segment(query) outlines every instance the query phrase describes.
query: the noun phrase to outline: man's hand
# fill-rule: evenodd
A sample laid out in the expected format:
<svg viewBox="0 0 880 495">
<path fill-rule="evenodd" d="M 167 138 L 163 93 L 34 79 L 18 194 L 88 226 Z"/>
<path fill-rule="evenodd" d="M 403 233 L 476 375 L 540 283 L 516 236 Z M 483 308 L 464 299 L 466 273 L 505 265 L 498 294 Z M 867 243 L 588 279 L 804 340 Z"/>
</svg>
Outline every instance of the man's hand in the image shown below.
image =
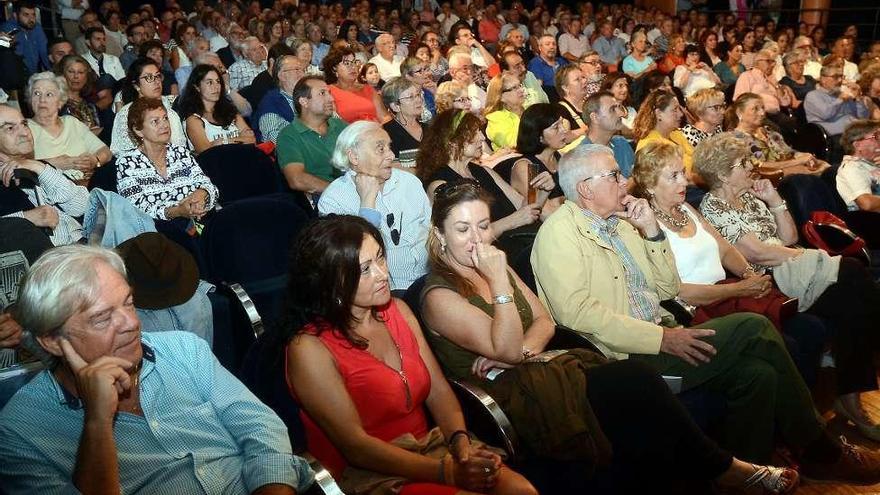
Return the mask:
<svg viewBox="0 0 880 495">
<path fill-rule="evenodd" d="M 35 160 L 29 159 L 11 157 L 3 153 L 0 153 L 0 179 L 5 186 L 9 187 L 13 180 L 13 174 L 15 170 L 20 169 L 29 170 L 37 174 L 41 173 L 47 165 Z"/>
<path fill-rule="evenodd" d="M 6 313 L 2 313 L 0 316 L 0 348 L 15 348 L 20 344 L 22 337 L 22 327 L 14 320 L 10 314 Z"/>
<path fill-rule="evenodd" d="M 59 216 L 57 211 L 52 205 L 43 205 L 23 212 L 23 217 L 38 227 L 46 227 L 53 229 L 59 224 Z"/>
<path fill-rule="evenodd" d="M 132 383 L 131 378 L 127 370 L 134 366 L 131 362 L 117 357 L 103 356 L 90 363 L 86 362 L 73 348 L 69 341 L 62 337 L 59 341 L 67 364 L 75 376 L 77 391 L 85 409 L 86 420 L 90 419 L 101 422 L 112 422 L 118 408 L 119 396 L 126 393 L 131 389 Z"/>
<path fill-rule="evenodd" d="M 679 326 L 675 328 L 665 328 L 661 342 L 660 351 L 679 357 L 693 366 L 698 366 L 700 362 L 708 363 L 716 351 L 712 345 L 699 339 L 703 337 L 715 335 L 715 331 L 710 329 L 690 329 Z"/>
<path fill-rule="evenodd" d="M 356 189 L 361 201 L 360 202 L 361 207 L 374 209 L 379 191 L 381 190 L 382 184 L 376 177 L 360 173 L 357 173 L 354 178 Z"/>
<path fill-rule="evenodd" d="M 659 235 L 660 230 L 654 213 L 646 199 L 642 198 L 637 198 L 631 195 L 627 195 L 621 202 L 624 207 L 624 211 L 615 212 L 614 215 L 627 221 L 641 231 L 644 236 L 650 238 Z"/>
</svg>

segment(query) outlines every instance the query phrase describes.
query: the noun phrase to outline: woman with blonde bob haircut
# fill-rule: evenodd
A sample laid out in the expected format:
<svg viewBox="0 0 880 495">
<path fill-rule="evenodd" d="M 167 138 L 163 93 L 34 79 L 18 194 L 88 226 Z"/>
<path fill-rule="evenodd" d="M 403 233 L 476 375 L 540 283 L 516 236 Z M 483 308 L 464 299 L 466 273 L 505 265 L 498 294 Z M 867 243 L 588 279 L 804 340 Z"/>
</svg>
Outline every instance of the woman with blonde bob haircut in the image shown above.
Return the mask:
<svg viewBox="0 0 880 495">
<path fill-rule="evenodd" d="M 687 108 L 692 116 L 698 119 L 693 124 L 689 123 L 681 128 L 682 133 L 693 148 L 706 138 L 723 131 L 723 123 L 726 106 L 724 92 L 714 88 L 706 88 L 696 92 L 687 99 Z"/>
<path fill-rule="evenodd" d="M 486 133 L 494 150 L 505 148 L 510 149 L 516 147 L 517 134 L 521 118 L 523 113 L 526 94 L 525 88 L 517 76 L 510 74 L 499 74 L 492 79 L 488 86 L 486 106 L 484 110 L 484 115 L 487 121 Z"/>
</svg>

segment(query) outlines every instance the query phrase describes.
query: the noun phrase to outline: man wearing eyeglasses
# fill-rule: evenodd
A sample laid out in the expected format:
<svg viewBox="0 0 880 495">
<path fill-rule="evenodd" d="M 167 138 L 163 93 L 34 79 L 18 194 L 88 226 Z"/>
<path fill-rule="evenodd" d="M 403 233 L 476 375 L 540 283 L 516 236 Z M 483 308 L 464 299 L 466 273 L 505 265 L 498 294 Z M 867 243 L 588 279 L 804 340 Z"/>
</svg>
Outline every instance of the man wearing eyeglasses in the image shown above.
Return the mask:
<svg viewBox="0 0 880 495">
<path fill-rule="evenodd" d="M 853 120 L 868 118 L 875 107 L 869 97 L 861 95 L 858 85 L 842 85 L 843 75 L 843 69 L 839 64 L 824 65 L 820 73 L 819 84 L 815 89 L 807 94 L 804 103 L 804 108 L 808 122 L 820 124 L 830 136 L 840 136 Z"/>
<path fill-rule="evenodd" d="M 837 190 L 846 204 L 848 211 L 846 219 L 847 224 L 868 243 L 869 247 L 875 249 L 880 248 L 880 162 L 880 124 L 873 121 L 859 120 L 851 123 L 844 132 L 841 138 L 841 144 L 845 153 L 836 177 Z"/>
<path fill-rule="evenodd" d="M 404 59 L 399 55 L 395 54 L 395 41 L 393 35 L 386 33 L 377 37 L 375 42 L 376 48 L 378 53 L 368 61 L 375 64 L 382 80 L 387 81 L 393 78 L 401 76 L 400 66 Z"/>
<path fill-rule="evenodd" d="M 742 74 L 737 80 L 733 97 L 735 101 L 743 93 L 755 93 L 761 97 L 767 116 L 781 127 L 794 127 L 797 123 L 794 119 L 790 119 L 786 113 L 780 113 L 782 108 L 797 108 L 800 104 L 790 87 L 778 83 L 773 76 L 776 60 L 772 52 L 762 49 L 756 54 L 753 68 Z"/>
<path fill-rule="evenodd" d="M 265 46 L 255 37 L 248 37 L 242 43 L 242 51 L 245 57 L 232 64 L 228 70 L 230 77 L 229 90 L 236 91 L 251 84 L 256 77 L 262 72 L 267 70 L 267 52 Z"/>
</svg>

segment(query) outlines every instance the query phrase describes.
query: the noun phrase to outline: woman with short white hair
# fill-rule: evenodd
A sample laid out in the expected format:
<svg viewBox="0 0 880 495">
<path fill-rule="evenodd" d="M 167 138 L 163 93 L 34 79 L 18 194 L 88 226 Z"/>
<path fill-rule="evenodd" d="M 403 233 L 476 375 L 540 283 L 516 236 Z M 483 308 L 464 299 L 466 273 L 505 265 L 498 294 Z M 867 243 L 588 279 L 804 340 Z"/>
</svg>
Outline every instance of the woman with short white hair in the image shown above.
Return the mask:
<svg viewBox="0 0 880 495">
<path fill-rule="evenodd" d="M 74 117 L 67 115 L 61 116 L 60 112 L 68 98 L 68 87 L 65 78 L 48 71 L 35 74 L 29 78 L 26 90 L 26 94 L 35 116 L 27 121 L 34 138 L 34 159 L 44 160 L 62 171 L 72 179 L 77 180 L 87 178 L 95 168 L 109 161 L 112 157 L 110 150 L 86 125 Z"/>
</svg>

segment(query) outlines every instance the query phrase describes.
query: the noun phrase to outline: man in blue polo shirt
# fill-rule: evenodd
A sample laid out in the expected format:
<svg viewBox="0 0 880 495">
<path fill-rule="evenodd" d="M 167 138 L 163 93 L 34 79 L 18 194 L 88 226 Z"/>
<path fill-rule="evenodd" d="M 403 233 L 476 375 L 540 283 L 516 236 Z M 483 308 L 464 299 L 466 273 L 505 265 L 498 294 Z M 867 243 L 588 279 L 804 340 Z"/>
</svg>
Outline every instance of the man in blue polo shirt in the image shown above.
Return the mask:
<svg viewBox="0 0 880 495">
<path fill-rule="evenodd" d="M 557 46 L 556 39 L 550 35 L 543 35 L 539 40 L 539 53 L 528 63 L 528 68 L 542 83 L 545 92 L 556 94 L 555 85 L 555 75 L 559 68 L 570 63 L 557 55 Z"/>
<path fill-rule="evenodd" d="M 622 127 L 622 118 L 625 114 L 625 108 L 614 98 L 611 93 L 603 91 L 592 95 L 585 100 L 582 118 L 589 128 L 582 143 L 589 144 L 601 144 L 612 149 L 615 160 L 624 176 L 630 177 L 634 166 L 635 156 L 633 149 L 628 140 L 618 134 Z"/>
</svg>

